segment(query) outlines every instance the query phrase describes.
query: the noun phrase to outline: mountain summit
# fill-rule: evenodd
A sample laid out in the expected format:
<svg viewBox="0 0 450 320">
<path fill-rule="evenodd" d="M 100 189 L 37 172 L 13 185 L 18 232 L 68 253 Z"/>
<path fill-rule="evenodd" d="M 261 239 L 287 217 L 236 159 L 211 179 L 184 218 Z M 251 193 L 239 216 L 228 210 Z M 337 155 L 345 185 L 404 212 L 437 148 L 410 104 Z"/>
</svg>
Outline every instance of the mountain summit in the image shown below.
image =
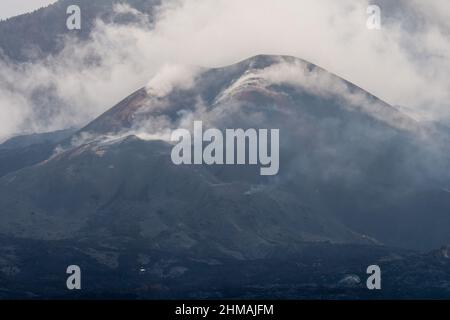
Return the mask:
<svg viewBox="0 0 450 320">
<path fill-rule="evenodd" d="M 84 128 L 82 132 L 97 134 L 115 134 L 133 129 L 138 131 L 143 125 L 146 132 L 152 131 L 156 133 L 160 128 L 153 128 L 148 123 L 153 124 L 160 115 L 171 128 L 175 128 L 186 119 L 186 115 L 194 115 L 199 119 L 219 122 L 221 113 L 229 115 L 247 111 L 251 112 L 253 108 L 261 108 L 257 112 L 269 112 L 274 115 L 290 111 L 301 113 L 303 117 L 314 116 L 314 112 L 331 112 L 335 115 L 352 113 L 368 117 L 394 128 L 412 132 L 420 129 L 416 121 L 356 86 L 314 65 L 297 58 L 286 56 L 259 55 L 228 67 L 211 69 L 186 67 L 177 65 L 164 67 L 149 83 L 146 87 L 139 90 L 121 102 Z M 241 106 L 227 110 L 220 110 L 237 101 Z M 322 108 L 313 106 L 314 103 L 321 103 Z M 268 122 L 274 124 L 273 118 Z M 262 125 L 259 121 L 254 125 Z M 270 104 L 274 107 L 269 109 Z"/>
</svg>

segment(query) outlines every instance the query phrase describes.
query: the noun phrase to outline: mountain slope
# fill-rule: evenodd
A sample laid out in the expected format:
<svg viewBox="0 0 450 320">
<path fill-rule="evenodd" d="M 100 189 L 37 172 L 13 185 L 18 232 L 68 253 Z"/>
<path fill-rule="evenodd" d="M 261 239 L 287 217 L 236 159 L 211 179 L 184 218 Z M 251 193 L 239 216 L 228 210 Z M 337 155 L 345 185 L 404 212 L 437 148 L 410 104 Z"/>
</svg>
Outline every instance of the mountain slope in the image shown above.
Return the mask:
<svg viewBox="0 0 450 320">
<path fill-rule="evenodd" d="M 92 143 L 64 152 L 37 166 L 7 175 L 0 181 L 0 190 L 3 206 L 0 229 L 2 234 L 14 237 L 52 240 L 81 239 L 95 243 L 122 243 L 131 239 L 148 243 L 148 248 L 174 252 L 187 250 L 195 254 L 229 255 L 238 258 L 264 256 L 279 247 L 295 246 L 304 241 L 368 242 L 333 220 L 306 206 L 287 192 L 270 190 L 251 193 L 253 185 L 244 181 L 231 183 L 221 180 L 204 167 L 195 169 L 174 166 L 170 159 L 170 145 L 163 142 L 147 142 L 131 137 L 105 145 Z"/>
<path fill-rule="evenodd" d="M 63 49 L 63 44 L 64 37 L 75 37 L 82 41 L 88 39 L 95 24 L 95 19 L 100 18 L 106 21 L 113 20 L 117 23 L 130 23 L 132 17 L 123 14 L 119 15 L 115 14 L 113 9 L 115 4 L 127 4 L 147 14 L 151 17 L 156 7 L 160 4 L 160 0 L 102 0 L 98 1 L 82 0 L 60 0 L 53 4 L 30 13 L 11 18 L 4 21 L 0 21 L 0 50 L 7 57 L 15 62 L 29 62 L 39 58 L 44 58 L 50 55 L 55 55 Z M 81 30 L 69 31 L 66 26 L 67 14 L 67 8 L 72 5 L 77 5 L 80 7 L 82 16 L 82 26 Z"/>
<path fill-rule="evenodd" d="M 6 141 L 0 145 L 0 176 L 19 170 L 25 167 L 37 164 L 49 158 L 54 152 L 54 150 L 58 143 L 70 136 L 75 132 L 75 129 L 69 129 L 48 133 L 36 134 L 14 137 Z"/>
</svg>

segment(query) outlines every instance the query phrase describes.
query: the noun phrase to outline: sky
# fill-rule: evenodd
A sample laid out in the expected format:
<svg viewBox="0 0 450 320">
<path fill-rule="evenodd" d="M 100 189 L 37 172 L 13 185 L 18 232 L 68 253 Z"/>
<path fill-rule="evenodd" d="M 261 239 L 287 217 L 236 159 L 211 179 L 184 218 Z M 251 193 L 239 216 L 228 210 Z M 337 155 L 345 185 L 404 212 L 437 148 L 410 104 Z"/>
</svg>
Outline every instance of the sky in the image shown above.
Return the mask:
<svg viewBox="0 0 450 320">
<path fill-rule="evenodd" d="M 0 60 L 0 138 L 23 131 L 41 132 L 83 125 L 153 79 L 161 81 L 160 70 L 169 70 L 169 76 L 189 69 L 166 66 L 189 65 L 212 67 L 225 66 L 258 54 L 287 54 L 307 60 L 355 84 L 391 104 L 405 108 L 422 118 L 450 122 L 450 6 L 447 0 L 376 0 L 381 9 L 381 30 L 368 30 L 366 23 L 368 18 L 367 9 L 375 1 L 363 0 L 165 0 L 152 24 L 147 23 L 147 17 L 126 5 L 116 6 L 116 14 L 134 14 L 143 23 L 124 26 L 113 23 L 98 21 L 88 42 L 67 41 L 62 52 L 47 59 L 24 65 L 16 65 Z M 58 109 L 44 112 L 46 121 L 36 117 L 41 107 L 57 104 Z M 177 74 L 178 79 L 186 79 L 188 74 Z M 40 93 L 51 92 L 51 99 Z M 94 58 L 96 63 L 86 63 Z M 1 8 L 6 0 L 0 0 Z"/>
<path fill-rule="evenodd" d="M 25 13 L 30 12 L 53 3 L 58 0 L 0 0 L 0 19 L 5 19 Z"/>
</svg>

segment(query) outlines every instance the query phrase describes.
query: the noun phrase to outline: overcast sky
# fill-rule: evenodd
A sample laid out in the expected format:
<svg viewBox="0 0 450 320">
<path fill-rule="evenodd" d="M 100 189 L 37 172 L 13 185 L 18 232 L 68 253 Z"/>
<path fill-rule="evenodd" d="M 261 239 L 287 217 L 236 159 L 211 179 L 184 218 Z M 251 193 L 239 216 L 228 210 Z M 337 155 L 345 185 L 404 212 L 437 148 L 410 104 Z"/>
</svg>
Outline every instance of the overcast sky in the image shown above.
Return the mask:
<svg viewBox="0 0 450 320">
<path fill-rule="evenodd" d="M 58 0 L 0 0 L 0 19 L 4 19 L 25 13 L 30 12 L 47 5 L 55 2 Z"/>
</svg>

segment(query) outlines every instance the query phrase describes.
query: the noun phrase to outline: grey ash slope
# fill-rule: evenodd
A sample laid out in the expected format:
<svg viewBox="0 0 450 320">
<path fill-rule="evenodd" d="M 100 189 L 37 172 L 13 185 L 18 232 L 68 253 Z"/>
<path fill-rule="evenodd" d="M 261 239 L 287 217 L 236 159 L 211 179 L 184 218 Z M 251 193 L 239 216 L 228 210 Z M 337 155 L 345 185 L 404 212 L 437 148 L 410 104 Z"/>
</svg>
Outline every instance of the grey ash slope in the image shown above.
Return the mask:
<svg viewBox="0 0 450 320">
<path fill-rule="evenodd" d="M 448 236 L 450 199 L 444 189 L 447 178 L 438 167 L 446 162 L 424 146 L 426 135 L 417 123 L 359 88 L 299 59 L 279 56 L 258 56 L 229 67 L 198 71 L 190 88 L 176 88 L 164 96 L 155 96 L 141 89 L 101 116 L 62 144 L 64 151 L 40 164 L 11 173 L 0 179 L 0 190 L 2 209 L 0 216 L 0 234 L 13 237 L 52 240 L 63 239 L 122 244 L 132 241 L 149 243 L 149 248 L 173 252 L 182 251 L 205 257 L 212 253 L 239 258 L 263 257 L 280 248 L 291 250 L 305 242 L 328 241 L 336 243 L 378 243 L 417 248 L 438 246 L 450 240 Z M 156 136 L 181 125 L 187 119 L 204 120 L 205 125 L 221 128 L 281 128 L 281 169 L 279 177 L 262 178 L 257 167 L 174 166 L 170 158 L 170 144 L 163 141 L 147 141 L 137 138 L 144 133 Z M 295 72 L 286 78 L 285 70 Z M 435 164 L 431 171 L 428 167 L 431 161 Z M 431 213 L 428 207 L 431 203 L 434 207 Z"/>
<path fill-rule="evenodd" d="M 49 158 L 54 152 L 56 146 L 62 141 L 77 131 L 74 129 L 67 129 L 59 131 L 47 133 L 26 135 L 14 137 L 6 141 L 0 145 L 0 177 L 23 168 L 37 164 Z"/>
<path fill-rule="evenodd" d="M 322 217 L 290 195 L 281 191 L 251 195 L 245 193 L 252 187 L 247 182 L 223 183 L 204 168 L 194 169 L 173 166 L 170 159 L 170 148 L 161 142 L 143 142 L 131 137 L 110 148 L 93 149 L 88 146 L 78 148 L 65 153 L 39 166 L 5 177 L 8 190 L 2 189 L 2 200 L 4 207 L 1 230 L 8 235 L 27 238 L 54 240 L 63 239 L 88 240 L 94 243 L 122 243 L 133 240 L 148 243 L 147 249 L 158 249 L 168 252 L 190 252 L 194 255 L 230 255 L 236 258 L 265 256 L 278 246 L 295 246 L 306 240 L 358 241 L 358 237 L 340 225 Z"/>
</svg>

